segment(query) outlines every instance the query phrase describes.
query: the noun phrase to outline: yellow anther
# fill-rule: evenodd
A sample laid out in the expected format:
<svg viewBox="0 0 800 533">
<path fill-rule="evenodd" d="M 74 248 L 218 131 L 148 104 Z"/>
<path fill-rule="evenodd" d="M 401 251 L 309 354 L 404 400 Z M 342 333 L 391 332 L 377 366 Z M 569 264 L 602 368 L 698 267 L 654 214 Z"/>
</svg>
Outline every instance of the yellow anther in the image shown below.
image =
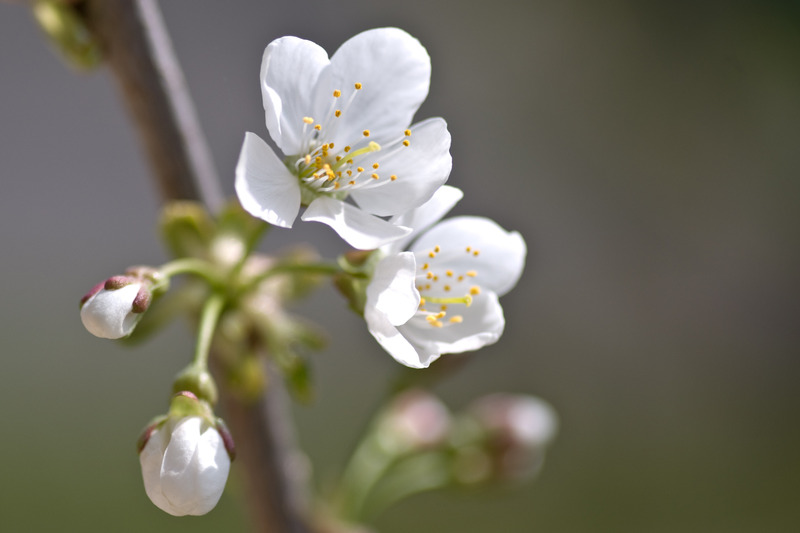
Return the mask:
<svg viewBox="0 0 800 533">
<path fill-rule="evenodd" d="M 423 270 L 427 270 L 429 268 L 429 264 L 428 263 L 424 263 L 422 267 L 420 268 Z"/>
<path fill-rule="evenodd" d="M 407 128 L 404 132 L 405 137 L 406 136 L 410 136 L 411 135 L 411 131 L 408 129 Z"/>
<path fill-rule="evenodd" d="M 334 116 L 338 118 L 340 117 L 342 112 L 340 112 L 342 111 L 337 109 L 334 113 Z"/>
<path fill-rule="evenodd" d="M 456 280 L 460 282 L 464 280 L 464 276 L 463 275 L 459 275 Z"/>
<path fill-rule="evenodd" d="M 315 130 L 320 131 L 322 128 L 323 127 L 319 124 L 316 124 L 314 127 Z"/>
<path fill-rule="evenodd" d="M 480 252 L 479 250 L 475 250 L 471 253 L 473 253 L 473 256 L 479 256 Z"/>
<path fill-rule="evenodd" d="M 426 275 L 427 280 L 428 279 L 432 279 L 434 277 L 434 273 L 432 271 L 428 271 Z"/>
<path fill-rule="evenodd" d="M 303 117 L 303 119 L 302 119 L 305 124 L 312 124 L 314 121 L 312 117 Z"/>
<path fill-rule="evenodd" d="M 459 323 L 463 322 L 463 317 L 460 315 L 454 315 L 456 316 L 452 316 L 449 320 L 450 323 Z"/>
<path fill-rule="evenodd" d="M 347 164 L 353 164 L 353 159 L 349 159 L 344 162 Z"/>
<path fill-rule="evenodd" d="M 446 274 L 448 277 L 452 277 L 453 275 L 453 271 L 448 269 L 447 271 L 446 269 Z"/>
<path fill-rule="evenodd" d="M 424 306 L 426 302 L 425 298 L 423 297 L 421 297 L 420 300 L 420 307 Z"/>
<path fill-rule="evenodd" d="M 470 295 L 476 295 L 480 294 L 481 291 L 479 286 L 472 286 L 469 290 Z"/>
<path fill-rule="evenodd" d="M 436 321 L 436 317 L 433 315 L 430 315 L 426 316 L 426 319 L 429 323 L 432 322 Z"/>
<path fill-rule="evenodd" d="M 333 91 L 333 95 L 335 98 L 339 98 L 341 95 L 341 91 L 339 90 L 335 90 Z"/>
<path fill-rule="evenodd" d="M 355 181 L 352 181 L 352 180 L 348 182 L 348 185 L 355 185 Z"/>
<path fill-rule="evenodd" d="M 333 149 L 334 147 L 334 143 L 332 142 L 327 145 L 329 149 Z"/>
<path fill-rule="evenodd" d="M 403 139 L 402 144 L 406 147 L 410 146 L 410 142 L 408 140 L 404 140 Z"/>
<path fill-rule="evenodd" d="M 354 84 L 355 89 L 357 90 L 361 90 L 362 88 L 362 84 L 357 82 L 357 83 Z"/>
<path fill-rule="evenodd" d="M 439 253 L 441 250 L 440 246 L 438 245 L 437 244 L 434 248 L 434 252 Z"/>
<path fill-rule="evenodd" d="M 351 148 L 350 146 L 345 146 L 344 151 L 344 152 L 348 152 L 352 149 Z"/>
<path fill-rule="evenodd" d="M 335 159 L 337 163 L 338 162 L 343 158 L 341 156 L 337 155 Z"/>
<path fill-rule="evenodd" d="M 318 156 L 316 157 L 315 158 L 315 163 L 317 164 L 321 164 L 322 162 L 322 158 Z"/>
<path fill-rule="evenodd" d="M 364 170 L 364 168 L 359 166 L 356 170 L 359 172 L 363 172 Z"/>
<path fill-rule="evenodd" d="M 426 284 L 425 286 L 425 290 L 429 290 L 431 289 L 431 285 L 430 284 Z"/>
<path fill-rule="evenodd" d="M 391 175 L 390 178 L 391 181 L 395 181 L 397 178 L 397 176 L 395 175 Z"/>
<path fill-rule="evenodd" d="M 471 270 L 466 272 L 466 275 L 470 277 L 475 277 L 477 276 L 477 272 L 475 270 Z"/>
<path fill-rule="evenodd" d="M 352 170 L 347 169 L 349 170 L 346 171 L 348 176 L 352 176 Z"/>
<path fill-rule="evenodd" d="M 469 252 L 467 253 L 471 252 L 471 247 L 469 246 L 466 247 L 466 252 Z"/>
<path fill-rule="evenodd" d="M 434 275 L 433 280 L 435 282 L 437 282 L 439 279 L 440 278 L 436 275 Z"/>
<path fill-rule="evenodd" d="M 377 180 L 378 178 L 379 180 L 379 175 L 376 173 L 372 173 L 371 176 L 372 178 Z"/>
<path fill-rule="evenodd" d="M 443 311 L 438 313 L 435 316 L 436 319 L 440 319 L 446 316 L 446 312 Z"/>
<path fill-rule="evenodd" d="M 444 288 L 445 291 L 447 292 L 451 290 L 451 287 L 449 285 L 445 285 Z"/>
<path fill-rule="evenodd" d="M 432 251 L 430 252 L 429 252 L 428 256 L 431 258 L 435 258 L 436 254 Z"/>
<path fill-rule="evenodd" d="M 378 169 L 379 167 L 379 162 L 378 164 L 377 162 L 372 165 L 373 169 Z"/>
<path fill-rule="evenodd" d="M 311 156 L 307 154 L 304 158 L 305 164 L 308 165 L 311 163 Z"/>
<path fill-rule="evenodd" d="M 370 131 L 368 130 L 364 130 L 362 133 L 364 137 L 369 137 L 370 135 Z"/>
<path fill-rule="evenodd" d="M 340 187 L 340 183 L 337 181 L 334 185 L 334 189 L 338 190 Z"/>
<path fill-rule="evenodd" d="M 448 307 L 447 306 L 446 304 L 442 304 L 440 307 L 441 311 L 446 311 Z"/>
</svg>

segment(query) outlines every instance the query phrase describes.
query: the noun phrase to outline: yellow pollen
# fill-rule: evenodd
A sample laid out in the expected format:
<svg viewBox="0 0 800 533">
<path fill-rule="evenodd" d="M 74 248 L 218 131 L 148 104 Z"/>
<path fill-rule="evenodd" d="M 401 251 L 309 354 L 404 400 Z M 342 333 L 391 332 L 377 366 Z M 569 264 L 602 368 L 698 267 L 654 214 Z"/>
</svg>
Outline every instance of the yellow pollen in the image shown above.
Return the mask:
<svg viewBox="0 0 800 533">
<path fill-rule="evenodd" d="M 321 164 L 322 160 L 322 158 L 320 157 L 316 157 L 315 159 L 315 163 L 317 164 Z"/>
<path fill-rule="evenodd" d="M 347 172 L 348 176 L 352 176 L 352 170 L 347 169 L 349 170 L 345 171 Z"/>
<path fill-rule="evenodd" d="M 435 316 L 436 319 L 440 319 L 446 316 L 446 312 L 443 311 L 438 313 Z"/>
<path fill-rule="evenodd" d="M 430 252 L 428 253 L 430 254 L 428 254 L 430 258 L 435 258 L 436 254 L 432 251 Z"/>
<path fill-rule="evenodd" d="M 429 264 L 427 263 L 426 263 L 421 267 L 423 271 L 424 270 L 427 270 L 429 268 Z"/>
<path fill-rule="evenodd" d="M 352 149 L 351 148 L 350 146 L 345 146 L 344 151 L 344 152 L 348 152 Z"/>
<path fill-rule="evenodd" d="M 339 109 L 335 110 L 334 115 L 337 118 L 341 116 L 341 110 L 337 110 Z"/>
<path fill-rule="evenodd" d="M 338 162 L 342 159 L 342 157 L 337 155 L 335 159 L 337 163 Z"/>
<path fill-rule="evenodd" d="M 302 119 L 305 124 L 312 124 L 314 121 L 312 117 L 303 117 L 303 119 Z"/>
<path fill-rule="evenodd" d="M 459 282 L 464 280 L 464 276 L 463 275 L 459 275 L 457 278 L 457 282 L 458 280 Z"/>
<path fill-rule="evenodd" d="M 447 310 L 447 306 L 446 304 L 442 304 L 440 307 L 441 311 L 445 311 Z"/>
<path fill-rule="evenodd" d="M 420 307 L 424 306 L 426 302 L 425 298 L 423 297 L 421 297 L 420 300 Z"/>
<path fill-rule="evenodd" d="M 373 169 L 378 169 L 379 167 L 379 163 L 375 163 L 372 165 Z"/>
<path fill-rule="evenodd" d="M 429 324 L 434 327 L 443 327 L 443 323 L 441 321 L 437 320 L 435 316 L 431 315 L 427 315 L 426 319 Z"/>
<path fill-rule="evenodd" d="M 454 315 L 456 316 L 452 316 L 449 320 L 449 322 L 454 323 L 459 323 L 463 322 L 463 317 L 459 315 Z"/>
<path fill-rule="evenodd" d="M 370 133 L 370 131 L 368 130 L 364 130 L 362 133 L 364 137 L 369 137 Z"/>
<path fill-rule="evenodd" d="M 444 288 L 445 291 L 447 292 L 451 290 L 451 287 L 449 285 L 445 285 Z"/>
<path fill-rule="evenodd" d="M 436 275 L 434 275 L 433 280 L 435 282 L 437 282 L 439 279 L 440 278 Z"/>
<path fill-rule="evenodd" d="M 479 250 L 474 250 L 473 252 L 473 256 L 479 256 L 480 252 Z"/>
<path fill-rule="evenodd" d="M 466 252 L 469 252 L 467 253 L 471 252 L 471 247 L 467 246 L 466 248 Z"/>
<path fill-rule="evenodd" d="M 346 159 L 346 164 L 353 164 L 353 159 L 348 159 L 347 161 Z"/>
<path fill-rule="evenodd" d="M 410 142 L 408 140 L 404 140 L 403 139 L 402 144 L 407 147 L 410 146 Z"/>
<path fill-rule="evenodd" d="M 466 272 L 466 275 L 470 277 L 475 277 L 477 276 L 477 272 L 475 270 L 471 270 Z"/>
<path fill-rule="evenodd" d="M 356 90 L 361 90 L 362 88 L 362 84 L 360 83 L 355 83 L 354 86 Z"/>
<path fill-rule="evenodd" d="M 390 178 L 391 181 L 395 181 L 397 178 L 397 176 L 395 175 L 391 175 Z"/>
<path fill-rule="evenodd" d="M 437 244 L 434 248 L 434 252 L 439 253 L 441 250 L 440 246 L 438 245 Z"/>
<path fill-rule="evenodd" d="M 363 172 L 364 170 L 364 168 L 362 167 L 357 167 L 357 169 L 355 169 L 359 172 Z"/>
<path fill-rule="evenodd" d="M 328 148 L 331 149 L 335 148 L 334 147 L 334 142 L 333 144 L 332 142 L 328 144 Z"/>
<path fill-rule="evenodd" d="M 338 190 L 340 187 L 340 183 L 337 181 L 334 185 L 334 189 Z"/>
<path fill-rule="evenodd" d="M 305 164 L 308 165 L 311 163 L 311 156 L 307 154 L 304 158 Z"/>
<path fill-rule="evenodd" d="M 432 279 L 434 276 L 433 272 L 429 271 L 428 271 L 426 275 L 427 280 L 428 279 Z"/>
<path fill-rule="evenodd" d="M 470 295 L 476 295 L 480 294 L 480 287 L 476 286 L 472 286 L 469 291 Z"/>
<path fill-rule="evenodd" d="M 314 127 L 315 130 L 320 131 L 322 128 L 323 127 L 319 124 L 316 124 Z"/>
<path fill-rule="evenodd" d="M 411 135 L 411 131 L 408 129 L 407 128 L 404 132 L 405 137 L 406 136 L 410 136 Z"/>
<path fill-rule="evenodd" d="M 348 185 L 355 185 L 355 181 L 352 181 L 352 180 L 348 182 Z"/>
<path fill-rule="evenodd" d="M 453 271 L 448 269 L 446 272 L 446 274 L 448 277 L 452 277 L 453 275 Z"/>
<path fill-rule="evenodd" d="M 339 90 L 334 90 L 333 92 L 333 96 L 337 98 L 339 98 L 341 95 L 341 91 Z"/>
<path fill-rule="evenodd" d="M 431 285 L 430 284 L 426 284 L 425 286 L 425 290 L 429 290 L 431 289 Z"/>
<path fill-rule="evenodd" d="M 377 180 L 378 178 L 379 180 L 379 175 L 376 173 L 372 173 L 371 176 L 372 178 Z"/>
</svg>

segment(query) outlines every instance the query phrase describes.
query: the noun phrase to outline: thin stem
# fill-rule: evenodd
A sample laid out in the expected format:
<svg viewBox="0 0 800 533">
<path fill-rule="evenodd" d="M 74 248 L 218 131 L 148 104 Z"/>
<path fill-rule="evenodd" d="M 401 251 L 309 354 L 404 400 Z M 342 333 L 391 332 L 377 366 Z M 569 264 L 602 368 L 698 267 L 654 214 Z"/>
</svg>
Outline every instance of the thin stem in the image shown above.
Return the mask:
<svg viewBox="0 0 800 533">
<path fill-rule="evenodd" d="M 251 290 L 267 279 L 273 276 L 282 274 L 299 275 L 325 275 L 332 276 L 343 272 L 339 265 L 332 263 L 296 263 L 289 262 L 285 263 L 280 263 L 272 267 L 249 280 L 242 288 L 242 292 L 245 293 Z"/>
<path fill-rule="evenodd" d="M 205 260 L 193 258 L 182 258 L 164 264 L 159 270 L 162 275 L 169 278 L 179 274 L 193 274 L 201 277 L 207 281 L 213 286 L 217 286 L 222 282 L 218 271 L 214 266 Z"/>
<path fill-rule="evenodd" d="M 225 299 L 223 295 L 214 292 L 206 301 L 203 308 L 199 325 L 195 354 L 193 364 L 202 369 L 207 369 L 211 344 L 217 324 L 225 305 Z"/>
</svg>

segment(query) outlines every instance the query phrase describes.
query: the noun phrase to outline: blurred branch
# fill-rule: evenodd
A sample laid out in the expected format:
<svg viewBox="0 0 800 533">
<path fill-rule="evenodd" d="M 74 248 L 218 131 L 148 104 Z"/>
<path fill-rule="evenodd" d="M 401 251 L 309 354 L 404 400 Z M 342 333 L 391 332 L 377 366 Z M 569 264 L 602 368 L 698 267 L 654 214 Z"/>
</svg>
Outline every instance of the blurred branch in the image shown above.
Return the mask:
<svg viewBox="0 0 800 533">
<path fill-rule="evenodd" d="M 191 199 L 204 201 L 213 211 L 222 204 L 223 197 L 214 165 L 157 5 L 154 0 L 86 0 L 79 8 L 84 10 L 87 24 L 100 42 L 106 62 L 114 74 L 149 157 L 163 200 Z M 235 438 L 241 470 L 246 480 L 251 512 L 256 530 L 286 533 L 303 533 L 308 531 L 302 513 L 303 478 L 291 465 L 297 464 L 285 395 L 276 376 L 270 383 L 267 394 L 257 403 L 245 404 L 232 394 L 220 369 L 212 367 L 219 384 L 225 418 Z"/>
</svg>

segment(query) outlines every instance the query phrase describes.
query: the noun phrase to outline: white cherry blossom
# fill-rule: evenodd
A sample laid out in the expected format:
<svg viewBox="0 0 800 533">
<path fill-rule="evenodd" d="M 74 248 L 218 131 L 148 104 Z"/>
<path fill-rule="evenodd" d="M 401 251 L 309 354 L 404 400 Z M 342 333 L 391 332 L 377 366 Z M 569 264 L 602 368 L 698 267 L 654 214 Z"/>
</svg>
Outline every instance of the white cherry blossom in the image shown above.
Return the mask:
<svg viewBox="0 0 800 533">
<path fill-rule="evenodd" d="M 396 27 L 368 30 L 347 40 L 331 57 L 315 43 L 295 37 L 283 37 L 270 43 L 264 53 L 261 71 L 262 94 L 269 134 L 283 155 L 276 154 L 258 135 L 247 132 L 236 170 L 236 192 L 243 207 L 253 215 L 280 227 L 291 227 L 302 205 L 308 206 L 300 219 L 328 224 L 350 245 L 360 249 L 373 249 L 409 234 L 409 228 L 381 218 L 404 213 L 426 202 L 446 180 L 451 169 L 450 136 L 444 119 L 434 118 L 410 125 L 415 113 L 428 94 L 431 62 L 425 48 L 415 39 Z"/>
<path fill-rule="evenodd" d="M 150 293 L 144 282 L 119 276 L 110 279 L 96 286 L 82 299 L 80 313 L 83 325 L 89 332 L 98 337 L 109 339 L 118 339 L 129 335 L 134 329 L 146 310 L 150 300 Z"/>
<path fill-rule="evenodd" d="M 204 515 L 214 508 L 219 501 L 227 480 L 231 461 L 223 438 L 215 427 L 199 416 L 188 416 L 178 419 L 170 417 L 150 435 L 139 455 L 146 494 L 154 504 L 164 511 L 175 516 Z"/>
<path fill-rule="evenodd" d="M 424 368 L 445 353 L 457 353 L 474 350 L 497 341 L 503 332 L 505 320 L 498 298 L 509 291 L 517 282 L 523 270 L 527 247 L 519 233 L 507 231 L 485 217 L 461 216 L 445 220 L 424 231 L 411 244 L 407 251 L 397 251 L 394 243 L 381 249 L 386 254 L 377 265 L 367 291 L 365 317 L 370 332 L 398 362 L 413 368 Z M 460 197 L 460 190 L 444 187 L 431 200 L 420 208 L 402 217 L 416 229 L 411 238 L 449 210 Z"/>
</svg>

